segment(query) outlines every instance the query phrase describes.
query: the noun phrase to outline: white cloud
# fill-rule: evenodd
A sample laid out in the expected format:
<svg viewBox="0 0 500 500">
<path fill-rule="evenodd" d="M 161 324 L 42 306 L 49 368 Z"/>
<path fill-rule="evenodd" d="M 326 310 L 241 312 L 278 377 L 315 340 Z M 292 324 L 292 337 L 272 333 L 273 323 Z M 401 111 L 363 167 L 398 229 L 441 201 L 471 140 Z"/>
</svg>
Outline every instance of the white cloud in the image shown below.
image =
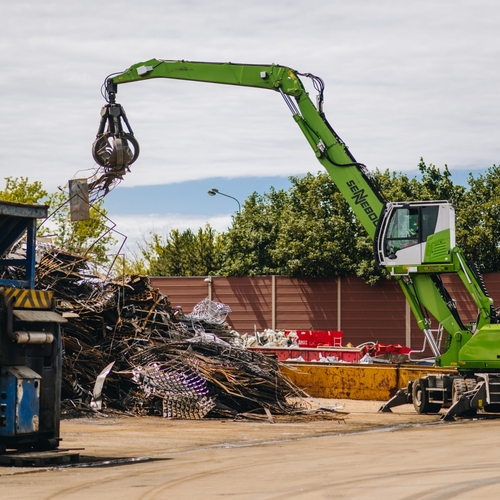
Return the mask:
<svg viewBox="0 0 500 500">
<path fill-rule="evenodd" d="M 231 215 L 220 215 L 207 217 L 202 215 L 197 216 L 193 215 L 189 216 L 171 213 L 162 215 L 157 214 L 143 215 L 115 215 L 110 218 L 110 225 L 114 224 L 114 231 L 113 236 L 118 242 L 114 248 L 114 252 L 118 250 L 124 242 L 122 253 L 131 254 L 138 253 L 140 244 L 151 240 L 151 233 L 157 234 L 163 237 L 167 237 L 171 230 L 176 229 L 183 231 L 190 229 L 194 232 L 208 224 L 214 229 L 219 232 L 225 232 L 232 225 L 232 219 Z M 125 240 L 123 236 L 127 236 Z"/>
<path fill-rule="evenodd" d="M 414 169 L 420 157 L 441 167 L 445 162 L 453 169 L 486 168 L 499 161 L 500 103 L 496 94 L 500 75 L 498 34 L 500 4 L 494 0 L 463 1 L 449 0 L 423 0 L 411 3 L 392 0 L 346 2 L 331 0 L 307 8 L 297 0 L 237 2 L 226 0 L 169 0 L 67 2 L 62 0 L 32 1 L 4 2 L 0 10 L 3 24 L 0 36 L 0 103 L 2 144 L 0 152 L 4 176 L 25 176 L 40 181 L 50 190 L 62 185 L 78 171 L 93 167 L 90 148 L 96 133 L 102 101 L 100 85 L 107 74 L 124 70 L 131 64 L 152 58 L 282 64 L 320 75 L 326 82 L 325 110 L 331 123 L 357 159 L 368 166 L 398 170 Z M 131 174 L 123 180 L 130 186 L 215 177 L 295 175 L 320 168 L 278 94 L 256 90 L 161 80 L 121 86 L 117 99 L 124 105 L 143 151 Z"/>
</svg>

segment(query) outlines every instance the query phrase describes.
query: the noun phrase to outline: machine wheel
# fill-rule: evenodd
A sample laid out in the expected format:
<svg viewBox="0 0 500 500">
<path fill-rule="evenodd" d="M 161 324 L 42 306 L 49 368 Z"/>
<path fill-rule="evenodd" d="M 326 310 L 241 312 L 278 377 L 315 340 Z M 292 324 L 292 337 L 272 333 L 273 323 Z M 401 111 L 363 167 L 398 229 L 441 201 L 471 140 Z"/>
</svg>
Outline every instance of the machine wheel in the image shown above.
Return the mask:
<svg viewBox="0 0 500 500">
<path fill-rule="evenodd" d="M 473 390 L 477 384 L 477 381 L 474 379 L 470 379 L 454 378 L 453 380 L 452 391 L 452 400 L 453 404 L 458 401 L 458 400 L 463 393 Z M 477 413 L 477 409 L 471 408 L 461 414 L 461 416 L 466 417 L 474 417 Z"/>
<path fill-rule="evenodd" d="M 467 388 L 467 391 L 471 391 L 472 390 L 476 387 L 477 383 L 477 380 L 472 378 L 468 378 L 470 379 L 465 379 L 465 383 Z"/>
<path fill-rule="evenodd" d="M 412 392 L 413 404 L 415 409 L 417 413 L 421 414 L 434 413 L 438 413 L 440 410 L 442 405 L 438 403 L 430 403 L 428 400 L 428 394 L 426 390 L 426 384 L 424 379 L 417 379 L 413 384 Z"/>
<path fill-rule="evenodd" d="M 462 394 L 467 391 L 467 388 L 465 380 L 461 378 L 455 378 L 454 380 L 453 378 L 452 389 L 452 404 L 455 404 L 459 399 Z"/>
</svg>

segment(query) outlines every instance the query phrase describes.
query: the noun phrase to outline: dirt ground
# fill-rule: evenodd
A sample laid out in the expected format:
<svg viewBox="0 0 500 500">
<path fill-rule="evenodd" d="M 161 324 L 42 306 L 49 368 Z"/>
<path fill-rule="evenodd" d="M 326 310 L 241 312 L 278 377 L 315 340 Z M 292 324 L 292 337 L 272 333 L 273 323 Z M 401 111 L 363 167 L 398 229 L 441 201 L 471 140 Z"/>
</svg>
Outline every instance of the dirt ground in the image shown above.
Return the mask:
<svg viewBox="0 0 500 500">
<path fill-rule="evenodd" d="M 266 420 L 214 420 L 178 421 L 152 417 L 127 417 L 103 416 L 65 420 L 61 422 L 62 448 L 80 454 L 80 464 L 45 467 L 0 467 L 0 488 L 2 500 L 26 498 L 35 499 L 147 499 L 160 498 L 193 499 L 218 499 L 226 497 L 241 499 L 395 498 L 399 499 L 496 498 L 500 481 L 500 431 L 500 420 L 482 417 L 454 422 L 441 422 L 438 415 L 417 415 L 409 404 L 395 409 L 393 413 L 378 413 L 380 401 L 322 400 L 324 406 L 335 405 L 340 412 L 322 416 L 274 417 L 274 424 Z"/>
</svg>

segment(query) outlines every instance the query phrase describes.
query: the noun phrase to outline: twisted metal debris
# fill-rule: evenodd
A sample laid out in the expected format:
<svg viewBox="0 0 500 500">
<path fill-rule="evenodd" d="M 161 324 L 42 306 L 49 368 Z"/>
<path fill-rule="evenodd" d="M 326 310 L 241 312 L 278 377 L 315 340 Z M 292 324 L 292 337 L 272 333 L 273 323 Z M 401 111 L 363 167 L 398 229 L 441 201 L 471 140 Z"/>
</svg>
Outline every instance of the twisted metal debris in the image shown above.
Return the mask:
<svg viewBox="0 0 500 500">
<path fill-rule="evenodd" d="M 216 406 L 214 398 L 210 396 L 207 381 L 188 367 L 174 362 L 168 363 L 150 363 L 144 367 L 138 367 L 133 370 L 134 381 L 139 384 L 147 395 L 153 395 L 161 397 L 163 401 L 163 416 L 168 418 L 201 419 L 212 409 Z"/>
<path fill-rule="evenodd" d="M 205 300 L 191 314 L 185 315 L 172 307 L 167 297 L 151 287 L 147 277 L 131 276 L 114 280 L 105 280 L 92 273 L 85 257 L 53 250 L 45 253 L 37 266 L 37 288 L 53 290 L 56 300 L 56 310 L 69 319 L 63 330 L 63 410 L 90 408 L 95 381 L 103 368 L 114 362 L 113 368 L 107 377 L 100 394 L 103 409 L 142 415 L 161 415 L 171 418 L 195 418 L 246 415 L 250 412 L 289 414 L 305 410 L 305 403 L 289 403 L 289 397 L 304 395 L 279 369 L 279 362 L 261 353 L 253 352 L 231 344 L 233 338 L 231 330 L 224 319 L 231 310 L 226 306 Z"/>
</svg>

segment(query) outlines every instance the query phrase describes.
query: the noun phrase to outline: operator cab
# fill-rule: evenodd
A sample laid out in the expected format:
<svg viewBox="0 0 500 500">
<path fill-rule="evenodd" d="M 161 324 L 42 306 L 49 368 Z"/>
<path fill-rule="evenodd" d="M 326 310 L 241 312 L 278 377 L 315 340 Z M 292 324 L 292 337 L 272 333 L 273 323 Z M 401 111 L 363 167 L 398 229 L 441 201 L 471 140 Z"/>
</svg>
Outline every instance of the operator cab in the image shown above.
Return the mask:
<svg viewBox="0 0 500 500">
<path fill-rule="evenodd" d="M 380 264 L 387 267 L 404 266 L 413 266 L 425 264 L 452 263 L 451 251 L 455 246 L 455 215 L 454 208 L 449 201 L 420 201 L 418 202 L 408 202 L 388 203 L 381 218 L 375 241 L 377 258 Z"/>
</svg>

